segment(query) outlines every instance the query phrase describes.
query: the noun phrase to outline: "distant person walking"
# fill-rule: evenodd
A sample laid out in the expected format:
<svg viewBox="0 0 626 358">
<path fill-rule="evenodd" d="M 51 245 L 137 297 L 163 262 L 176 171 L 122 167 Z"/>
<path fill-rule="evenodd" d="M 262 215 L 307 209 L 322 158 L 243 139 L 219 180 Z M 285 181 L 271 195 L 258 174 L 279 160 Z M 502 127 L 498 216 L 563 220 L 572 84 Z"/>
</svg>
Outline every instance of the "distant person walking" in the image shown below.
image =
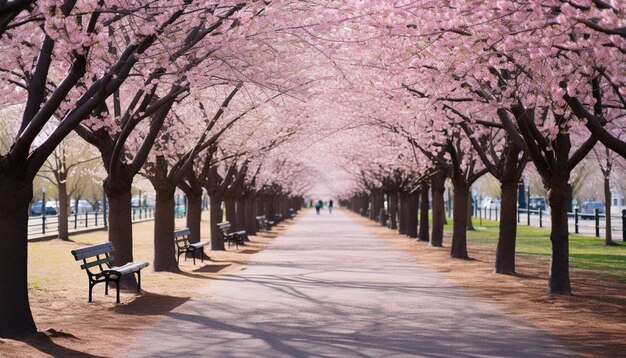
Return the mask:
<svg viewBox="0 0 626 358">
<path fill-rule="evenodd" d="M 332 214 L 333 208 L 333 200 L 331 200 L 333 199 L 329 200 L 328 206 L 329 214 L 333 215 Z"/>
<path fill-rule="evenodd" d="M 318 216 L 320 213 L 321 208 L 322 210 L 323 204 L 322 200 L 318 200 L 315 206 L 316 212 Z"/>
</svg>

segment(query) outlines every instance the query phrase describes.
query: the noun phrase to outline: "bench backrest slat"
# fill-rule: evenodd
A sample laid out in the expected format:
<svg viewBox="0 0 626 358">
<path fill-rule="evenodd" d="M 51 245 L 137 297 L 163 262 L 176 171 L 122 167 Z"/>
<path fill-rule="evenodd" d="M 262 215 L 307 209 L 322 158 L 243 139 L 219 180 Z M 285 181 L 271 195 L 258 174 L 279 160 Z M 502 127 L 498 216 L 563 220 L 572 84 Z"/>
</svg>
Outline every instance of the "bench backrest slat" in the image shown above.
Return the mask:
<svg viewBox="0 0 626 358">
<path fill-rule="evenodd" d="M 85 262 L 82 266 L 81 264 L 81 269 L 87 269 L 95 266 L 99 266 L 105 264 L 108 266 L 108 264 L 113 262 L 115 257 L 111 255 L 107 255 L 107 256 L 101 259 L 89 262 Z"/>
<path fill-rule="evenodd" d="M 188 228 L 183 228 L 185 229 L 175 230 L 174 233 L 174 237 L 175 239 L 179 237 L 180 236 L 186 236 L 190 235 L 190 229 Z"/>
<path fill-rule="evenodd" d="M 230 222 L 226 221 L 227 222 L 217 223 L 217 225 L 218 227 L 223 228 L 229 228 L 231 226 Z"/>
<path fill-rule="evenodd" d="M 182 248 L 186 247 L 189 243 L 188 238 L 189 240 L 190 230 L 189 228 L 183 228 L 185 229 L 175 230 L 174 233 L 174 239 L 177 246 L 177 247 Z"/>
<path fill-rule="evenodd" d="M 80 249 L 72 250 L 71 252 L 75 258 L 75 260 L 79 260 L 95 256 L 100 255 L 114 251 L 113 245 L 110 241 L 106 243 L 98 244 L 86 247 Z"/>
</svg>

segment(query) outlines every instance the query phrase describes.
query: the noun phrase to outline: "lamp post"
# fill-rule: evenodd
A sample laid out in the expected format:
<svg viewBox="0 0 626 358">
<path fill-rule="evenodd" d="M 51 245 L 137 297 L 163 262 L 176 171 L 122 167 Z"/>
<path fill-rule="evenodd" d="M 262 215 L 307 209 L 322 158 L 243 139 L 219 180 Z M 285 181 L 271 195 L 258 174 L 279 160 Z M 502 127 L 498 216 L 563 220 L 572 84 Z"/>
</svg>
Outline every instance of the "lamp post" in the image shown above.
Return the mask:
<svg viewBox="0 0 626 358">
<path fill-rule="evenodd" d="M 530 189 L 530 182 L 528 182 L 527 191 L 527 225 L 530 226 Z"/>
<path fill-rule="evenodd" d="M 44 186 L 42 186 L 42 234 L 45 234 L 45 230 L 46 224 L 45 226 L 46 218 L 46 187 Z"/>
</svg>

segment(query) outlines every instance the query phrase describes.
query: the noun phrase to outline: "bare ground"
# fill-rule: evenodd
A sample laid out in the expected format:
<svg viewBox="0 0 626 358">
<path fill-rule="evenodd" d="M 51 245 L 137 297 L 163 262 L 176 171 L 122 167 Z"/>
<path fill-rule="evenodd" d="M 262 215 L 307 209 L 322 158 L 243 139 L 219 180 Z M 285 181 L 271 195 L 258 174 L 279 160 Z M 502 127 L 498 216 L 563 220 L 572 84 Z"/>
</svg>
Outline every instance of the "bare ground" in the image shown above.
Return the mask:
<svg viewBox="0 0 626 358">
<path fill-rule="evenodd" d="M 615 279 L 573 269 L 570 273 L 574 296 L 551 296 L 546 294 L 549 268 L 549 261 L 541 258 L 517 257 L 517 276 L 494 274 L 495 248 L 490 246 L 468 244 L 470 260 L 451 259 L 450 254 L 450 236 L 444 237 L 444 248 L 430 247 L 428 242 L 422 242 L 406 237 L 351 212 L 351 217 L 358 221 L 391 244 L 407 252 L 417 260 L 432 266 L 475 294 L 528 323 L 552 335 L 583 357 L 626 357 L 626 284 L 618 283 Z"/>
<path fill-rule="evenodd" d="M 253 254 L 263 249 L 279 234 L 286 229 L 286 225 L 280 224 L 271 231 L 249 237 L 251 241 L 237 250 L 234 246 L 224 251 L 204 251 L 211 258 L 201 263 L 198 259 L 194 267 L 191 258 L 185 260 L 181 256 L 180 273 L 155 272 L 149 267 L 142 271 L 142 284 L 143 294 L 137 295 L 133 292 L 122 292 L 120 305 L 115 304 L 114 290 L 110 290 L 109 296 L 104 296 L 104 285 L 94 286 L 93 304 L 87 303 L 87 277 L 69 251 L 82 246 L 107 241 L 107 232 L 96 232 L 74 236 L 70 242 L 55 240 L 29 244 L 29 280 L 31 309 L 40 332 L 24 341 L 0 339 L 0 357 L 66 357 L 70 356 L 93 357 L 119 356 L 123 350 L 141 330 L 150 328 L 152 324 L 191 298 L 199 287 L 209 284 L 219 275 L 233 270 L 238 266 L 247 263 Z M 152 261 L 153 222 L 144 222 L 134 225 L 134 260 Z M 203 220 L 203 240 L 209 240 L 209 220 Z M 177 221 L 177 228 L 184 228 L 184 218 Z"/>
</svg>

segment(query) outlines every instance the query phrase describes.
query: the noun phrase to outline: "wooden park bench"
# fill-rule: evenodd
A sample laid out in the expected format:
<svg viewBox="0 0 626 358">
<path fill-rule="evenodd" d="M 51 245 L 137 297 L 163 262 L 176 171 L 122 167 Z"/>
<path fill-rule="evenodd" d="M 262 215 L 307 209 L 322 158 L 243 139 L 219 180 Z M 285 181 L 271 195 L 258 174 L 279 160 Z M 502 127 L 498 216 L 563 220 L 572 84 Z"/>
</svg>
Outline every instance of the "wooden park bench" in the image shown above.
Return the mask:
<svg viewBox="0 0 626 358">
<path fill-rule="evenodd" d="M 108 295 L 108 282 L 115 282 L 117 291 L 116 303 L 120 303 L 120 280 L 122 276 L 133 273 L 137 273 L 137 292 L 141 293 L 141 281 L 140 270 L 150 264 L 144 261 L 127 263 L 121 266 L 113 266 L 114 257 L 111 253 L 115 250 L 112 242 L 108 242 L 85 247 L 71 251 L 76 261 L 83 260 L 81 268 L 85 270 L 88 276 L 89 282 L 89 298 L 88 302 L 92 302 L 92 290 L 95 285 L 99 283 L 105 283 L 105 295 Z"/>
<path fill-rule="evenodd" d="M 225 242 L 228 242 L 228 246 L 230 249 L 231 243 L 235 243 L 237 250 L 239 244 L 244 245 L 244 242 L 247 238 L 247 234 L 245 230 L 234 232 L 229 232 L 231 226 L 230 222 L 226 221 L 227 222 L 217 223 L 217 225 L 222 232 L 223 238 Z"/>
<path fill-rule="evenodd" d="M 257 224 L 258 222 L 258 227 L 259 231 L 266 231 L 271 230 L 272 226 L 274 225 L 274 221 L 271 221 L 267 220 L 265 215 L 261 215 L 263 216 L 256 216 Z"/>
<path fill-rule="evenodd" d="M 202 241 L 195 243 L 190 243 L 189 241 L 190 229 L 188 228 L 178 230 L 174 231 L 174 240 L 176 244 L 177 248 L 177 262 L 179 262 L 180 255 L 185 254 L 185 261 L 186 259 L 186 254 L 191 253 L 193 258 L 193 262 L 194 266 L 196 257 L 195 253 L 200 251 L 201 258 L 201 262 L 203 262 L 204 254 L 204 248 L 210 241 Z"/>
</svg>

